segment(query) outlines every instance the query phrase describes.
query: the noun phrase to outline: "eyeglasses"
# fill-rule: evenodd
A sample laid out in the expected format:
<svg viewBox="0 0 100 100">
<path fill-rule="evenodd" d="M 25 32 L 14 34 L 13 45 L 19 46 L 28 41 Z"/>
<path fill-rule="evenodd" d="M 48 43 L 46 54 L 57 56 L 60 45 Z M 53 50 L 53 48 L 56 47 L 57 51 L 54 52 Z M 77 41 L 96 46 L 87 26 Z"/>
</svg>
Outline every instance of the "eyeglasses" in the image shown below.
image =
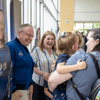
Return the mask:
<svg viewBox="0 0 100 100">
<path fill-rule="evenodd" d="M 32 37 L 33 39 L 34 36 L 27 33 L 22 30 L 20 31 L 24 33 L 29 37 Z"/>
</svg>

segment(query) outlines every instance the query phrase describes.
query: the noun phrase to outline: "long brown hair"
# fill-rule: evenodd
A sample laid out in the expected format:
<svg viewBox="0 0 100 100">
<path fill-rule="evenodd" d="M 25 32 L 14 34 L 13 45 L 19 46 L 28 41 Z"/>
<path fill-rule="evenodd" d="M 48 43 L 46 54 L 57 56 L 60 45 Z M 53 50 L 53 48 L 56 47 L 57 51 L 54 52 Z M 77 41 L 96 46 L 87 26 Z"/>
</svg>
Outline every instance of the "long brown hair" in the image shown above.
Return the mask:
<svg viewBox="0 0 100 100">
<path fill-rule="evenodd" d="M 40 39 L 39 47 L 43 52 L 44 44 L 43 46 L 44 39 L 45 39 L 47 35 L 52 35 L 54 38 L 54 46 L 53 44 L 52 49 L 56 54 L 56 39 L 55 34 L 51 31 L 46 31 L 43 35 L 41 41 Z"/>
</svg>

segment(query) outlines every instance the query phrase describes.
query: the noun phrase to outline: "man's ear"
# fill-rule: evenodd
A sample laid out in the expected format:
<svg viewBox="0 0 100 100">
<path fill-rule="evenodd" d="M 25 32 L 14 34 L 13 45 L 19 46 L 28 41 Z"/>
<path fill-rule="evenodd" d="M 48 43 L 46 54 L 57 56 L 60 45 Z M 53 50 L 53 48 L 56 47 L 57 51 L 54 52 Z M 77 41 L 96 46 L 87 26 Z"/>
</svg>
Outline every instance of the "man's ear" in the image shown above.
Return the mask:
<svg viewBox="0 0 100 100">
<path fill-rule="evenodd" d="M 17 30 L 19 31 L 17 32 L 18 34 L 18 38 L 20 36 L 21 32 L 21 30 Z"/>
</svg>

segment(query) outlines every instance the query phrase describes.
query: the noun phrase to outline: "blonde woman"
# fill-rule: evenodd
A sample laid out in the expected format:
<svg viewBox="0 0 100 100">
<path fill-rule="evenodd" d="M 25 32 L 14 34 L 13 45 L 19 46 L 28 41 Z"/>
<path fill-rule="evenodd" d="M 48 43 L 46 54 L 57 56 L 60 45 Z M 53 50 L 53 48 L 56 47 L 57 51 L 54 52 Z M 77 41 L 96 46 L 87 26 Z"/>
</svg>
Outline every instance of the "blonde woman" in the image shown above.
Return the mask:
<svg viewBox="0 0 100 100">
<path fill-rule="evenodd" d="M 56 65 L 54 66 L 56 66 L 55 70 L 56 70 L 58 64 L 62 62 L 66 62 L 70 57 L 73 53 L 75 53 L 78 48 L 78 41 L 79 41 L 76 34 L 75 34 L 71 32 L 64 32 L 62 33 L 61 34 L 61 35 L 58 40 L 58 51 L 59 55 L 57 61 L 56 60 Z M 66 88 L 66 82 L 62 81 L 66 79 L 66 77 L 69 77 L 65 75 L 67 74 L 63 75 L 62 75 L 58 73 L 55 71 L 54 71 L 51 75 L 49 79 L 49 87 L 50 89 L 53 93 L 53 99 L 56 100 L 66 100 L 66 92 L 65 94 Z M 79 62 L 78 60 L 78 64 L 73 65 L 71 66 L 67 66 L 66 71 L 69 72 L 73 71 L 78 70 L 84 69 L 86 65 L 85 62 Z M 55 77 L 59 77 L 58 79 Z M 56 85 L 57 87 L 55 90 Z M 65 83 L 62 83 L 63 82 Z"/>
<path fill-rule="evenodd" d="M 53 74 L 51 78 L 51 82 L 50 86 L 53 87 L 55 83 L 55 85 L 58 85 L 61 81 L 61 83 L 65 81 L 67 81 L 66 88 L 66 99 L 69 100 L 87 100 L 93 84 L 96 80 L 98 78 L 94 62 L 93 61 L 93 60 L 90 55 L 86 54 L 84 50 L 80 48 L 79 48 L 76 53 L 71 56 L 67 61 L 65 65 L 60 63 L 57 67 L 57 71 L 59 74 L 54 75 Z M 99 61 L 100 55 L 100 31 L 97 31 L 96 30 L 89 32 L 88 39 L 88 40 L 86 44 L 89 52 L 92 51 L 91 53 L 94 54 L 98 61 L 98 63 L 100 63 L 100 59 Z M 86 67 L 88 67 L 84 70 L 79 70 L 73 71 L 69 73 L 68 74 L 68 69 L 67 71 L 69 64 L 70 66 L 76 64 L 78 59 L 82 59 L 81 60 L 86 62 Z M 82 96 L 80 97 L 77 93 L 73 87 L 72 82 L 73 81 L 78 90 L 81 94 Z M 64 78 L 60 79 L 60 74 L 62 77 Z M 79 31 L 78 34 L 80 34 Z M 66 77 L 64 75 L 65 73 Z M 75 33 L 77 36 L 76 32 Z M 53 90 L 52 87 L 51 89 Z M 79 36 L 78 38 L 80 38 Z"/>
<path fill-rule="evenodd" d="M 48 81 L 48 77 L 49 79 L 50 74 L 52 71 L 51 67 L 52 63 L 53 60 L 56 59 L 57 55 L 56 57 L 56 38 L 53 32 L 51 31 L 46 31 L 43 35 L 41 41 L 40 39 L 40 43 L 39 46 L 34 49 L 31 55 L 33 59 L 33 61 L 34 61 L 36 65 L 34 69 L 33 80 L 34 80 L 33 93 L 33 99 L 36 100 L 46 100 L 44 91 L 44 87 L 49 88 L 44 84 L 46 80 L 47 83 Z"/>
</svg>

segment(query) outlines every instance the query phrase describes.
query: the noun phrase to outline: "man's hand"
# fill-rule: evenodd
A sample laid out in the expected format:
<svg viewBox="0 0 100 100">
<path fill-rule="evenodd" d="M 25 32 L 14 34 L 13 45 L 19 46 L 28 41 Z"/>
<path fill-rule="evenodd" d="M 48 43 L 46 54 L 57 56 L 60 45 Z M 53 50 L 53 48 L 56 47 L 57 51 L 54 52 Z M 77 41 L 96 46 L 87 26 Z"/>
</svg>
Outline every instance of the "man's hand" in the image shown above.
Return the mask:
<svg viewBox="0 0 100 100">
<path fill-rule="evenodd" d="M 77 66 L 78 70 L 81 70 L 86 68 L 86 62 L 84 61 L 80 62 L 81 60 L 80 58 L 77 62 L 78 68 Z"/>
<path fill-rule="evenodd" d="M 33 89 L 33 85 L 30 85 L 28 91 L 29 89 L 29 100 L 32 100 Z"/>
<path fill-rule="evenodd" d="M 16 90 L 13 94 L 12 92 L 12 95 L 11 100 L 20 100 L 20 97 L 23 96 L 21 93 Z"/>
</svg>

